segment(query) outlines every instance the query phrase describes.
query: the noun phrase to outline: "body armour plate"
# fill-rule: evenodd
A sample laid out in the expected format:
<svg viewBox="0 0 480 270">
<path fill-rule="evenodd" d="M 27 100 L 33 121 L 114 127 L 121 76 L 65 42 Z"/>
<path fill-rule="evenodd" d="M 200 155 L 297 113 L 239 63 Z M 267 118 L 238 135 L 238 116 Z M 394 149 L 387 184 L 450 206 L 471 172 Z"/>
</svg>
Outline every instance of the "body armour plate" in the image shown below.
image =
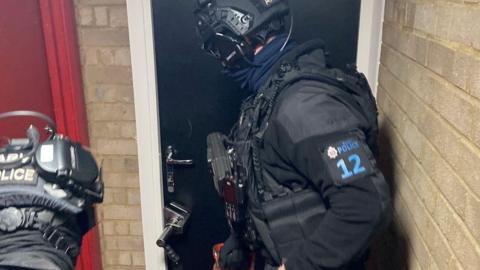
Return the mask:
<svg viewBox="0 0 480 270">
<path fill-rule="evenodd" d="M 26 162 L 22 162 L 20 166 L 13 167 L 9 166 L 4 166 L 0 163 L 0 209 L 12 207 L 40 207 L 55 211 L 71 214 L 79 214 L 87 206 L 92 203 L 88 198 L 88 194 L 81 194 L 88 188 L 82 188 L 82 184 L 78 184 L 68 175 L 63 175 L 61 180 L 58 176 L 53 177 L 40 167 L 35 158 L 27 157 L 23 156 L 30 150 L 26 149 L 7 149 L 7 150 L 0 153 L 0 161 L 7 162 L 15 160 L 30 159 Z M 103 186 L 99 180 L 100 195 L 103 194 Z M 61 151 L 57 151 L 51 154 L 56 157 L 55 153 Z M 92 180 L 92 184 L 97 177 Z M 57 139 L 61 140 L 70 141 L 63 139 Z"/>
</svg>

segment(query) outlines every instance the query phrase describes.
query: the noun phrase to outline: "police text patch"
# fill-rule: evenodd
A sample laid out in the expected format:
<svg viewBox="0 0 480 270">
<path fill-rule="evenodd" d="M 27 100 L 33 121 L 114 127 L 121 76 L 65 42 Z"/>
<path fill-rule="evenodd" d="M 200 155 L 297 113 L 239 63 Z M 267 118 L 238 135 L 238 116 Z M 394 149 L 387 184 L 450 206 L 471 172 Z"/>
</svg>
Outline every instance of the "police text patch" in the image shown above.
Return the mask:
<svg viewBox="0 0 480 270">
<path fill-rule="evenodd" d="M 373 169 L 365 148 L 365 144 L 356 137 L 350 137 L 330 144 L 325 147 L 322 152 L 322 157 L 326 164 L 326 167 L 330 176 L 336 185 L 341 186 L 361 178 L 372 173 Z"/>
<path fill-rule="evenodd" d="M 38 176 L 34 168 L 30 167 L 21 167 L 23 168 L 7 169 L 0 169 L 0 185 L 14 185 L 18 184 L 29 185 L 37 185 Z"/>
</svg>

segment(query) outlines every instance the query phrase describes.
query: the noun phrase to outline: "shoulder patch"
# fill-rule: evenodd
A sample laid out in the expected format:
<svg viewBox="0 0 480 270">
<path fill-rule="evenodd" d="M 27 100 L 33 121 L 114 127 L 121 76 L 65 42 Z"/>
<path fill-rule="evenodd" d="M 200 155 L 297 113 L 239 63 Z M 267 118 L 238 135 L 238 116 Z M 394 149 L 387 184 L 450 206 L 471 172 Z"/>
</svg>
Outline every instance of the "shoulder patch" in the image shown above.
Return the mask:
<svg viewBox="0 0 480 270">
<path fill-rule="evenodd" d="M 335 185 L 342 186 L 364 177 L 373 173 L 374 169 L 366 148 L 366 144 L 358 138 L 354 136 L 350 136 L 333 142 L 327 145 L 321 150 L 322 156 L 329 174 Z"/>
</svg>

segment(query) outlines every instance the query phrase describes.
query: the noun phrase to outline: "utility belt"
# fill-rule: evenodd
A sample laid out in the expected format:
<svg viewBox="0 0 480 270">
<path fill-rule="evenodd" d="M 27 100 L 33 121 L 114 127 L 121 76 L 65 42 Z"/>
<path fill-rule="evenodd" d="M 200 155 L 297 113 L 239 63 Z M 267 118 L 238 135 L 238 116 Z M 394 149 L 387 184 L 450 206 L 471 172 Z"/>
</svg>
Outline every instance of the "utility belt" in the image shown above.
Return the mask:
<svg viewBox="0 0 480 270">
<path fill-rule="evenodd" d="M 36 230 L 42 233 L 43 238 L 57 249 L 63 252 L 71 258 L 75 258 L 79 255 L 80 251 L 78 244 L 58 228 L 63 225 L 68 221 L 68 217 L 59 216 L 53 211 L 36 208 L 20 208 L 10 207 L 0 210 L 0 233 L 5 234 L 9 234 L 21 230 Z"/>
</svg>

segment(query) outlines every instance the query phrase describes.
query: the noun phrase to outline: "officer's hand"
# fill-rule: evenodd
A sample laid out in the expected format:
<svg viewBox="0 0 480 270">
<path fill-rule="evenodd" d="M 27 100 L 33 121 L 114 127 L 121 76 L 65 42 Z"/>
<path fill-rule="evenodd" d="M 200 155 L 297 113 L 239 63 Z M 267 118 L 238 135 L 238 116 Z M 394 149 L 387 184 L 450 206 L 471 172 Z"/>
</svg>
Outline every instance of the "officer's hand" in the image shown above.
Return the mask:
<svg viewBox="0 0 480 270">
<path fill-rule="evenodd" d="M 221 250 L 219 256 L 219 265 L 221 269 L 238 270 L 243 270 L 248 269 L 248 256 L 246 251 L 242 248 L 241 244 L 238 240 L 235 235 L 231 234 L 229 238 L 225 241 L 224 245 Z"/>
<path fill-rule="evenodd" d="M 285 265 L 283 265 L 279 267 L 278 270 L 286 270 Z"/>
</svg>

